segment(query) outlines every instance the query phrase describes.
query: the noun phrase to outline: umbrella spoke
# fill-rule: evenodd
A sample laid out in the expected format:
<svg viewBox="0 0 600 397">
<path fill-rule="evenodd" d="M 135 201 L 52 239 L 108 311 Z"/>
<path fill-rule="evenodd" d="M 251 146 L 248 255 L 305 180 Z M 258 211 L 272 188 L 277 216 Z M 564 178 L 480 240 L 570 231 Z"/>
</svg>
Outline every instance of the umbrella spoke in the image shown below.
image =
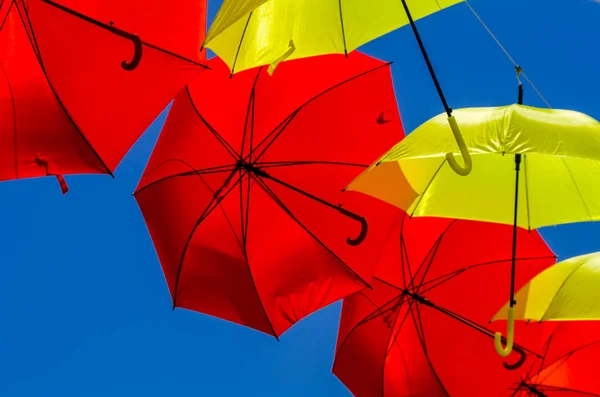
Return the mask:
<svg viewBox="0 0 600 397">
<path fill-rule="evenodd" d="M 176 301 L 179 282 L 186 253 L 196 230 L 209 215 L 218 207 L 222 200 L 228 196 L 229 194 L 240 182 L 243 175 L 238 178 L 223 194 L 223 192 L 238 171 L 234 169 L 220 188 L 215 191 L 211 200 L 205 208 L 192 228 L 184 245 L 179 264 L 175 284 L 175 289 L 173 293 L 173 310 L 176 306 Z"/>
<path fill-rule="evenodd" d="M 199 110 L 193 100 L 188 86 L 186 86 L 186 91 L 190 102 L 195 112 L 203 123 L 215 137 L 234 159 L 236 161 L 240 161 L 242 158 L 240 154 L 235 151 L 235 150 L 215 128 L 202 116 Z"/>
<path fill-rule="evenodd" d="M 327 161 L 284 161 L 280 162 L 260 162 L 259 166 L 262 169 L 285 167 L 297 166 L 308 165 L 332 165 L 353 167 L 364 168 L 368 168 L 368 165 L 364 164 L 350 163 L 345 162 Z"/>
<path fill-rule="evenodd" d="M 201 177 L 202 175 L 213 174 L 228 172 L 233 172 L 238 168 L 236 164 L 232 164 L 220 166 L 209 167 L 202 169 L 197 170 L 187 163 L 181 160 L 173 159 L 174 160 L 169 160 L 155 167 L 146 173 L 152 172 L 157 169 L 164 164 L 168 162 L 179 162 L 191 168 L 191 171 L 183 172 L 166 176 L 150 183 L 138 189 L 134 194 L 135 195 L 148 188 L 157 184 L 176 178 L 192 176 L 196 176 Z"/>
</svg>

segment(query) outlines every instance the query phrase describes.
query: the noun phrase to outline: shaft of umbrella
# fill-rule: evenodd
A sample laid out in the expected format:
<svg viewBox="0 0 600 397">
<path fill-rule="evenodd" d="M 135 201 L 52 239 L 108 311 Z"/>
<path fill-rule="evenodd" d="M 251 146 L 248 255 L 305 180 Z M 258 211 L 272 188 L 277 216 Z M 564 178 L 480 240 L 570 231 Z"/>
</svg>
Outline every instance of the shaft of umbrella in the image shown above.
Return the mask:
<svg viewBox="0 0 600 397">
<path fill-rule="evenodd" d="M 510 301 L 510 307 L 512 308 L 516 303 L 514 299 L 515 287 L 516 260 L 517 242 L 518 220 L 518 206 L 519 184 L 519 178 L 521 159 L 521 154 L 515 154 L 515 162 L 516 178 L 514 210 L 513 237 L 512 246 L 511 269 Z"/>
<path fill-rule="evenodd" d="M 419 33 L 415 23 L 413 19 L 408 6 L 405 0 L 401 0 L 411 27 L 429 71 L 441 101 L 448 116 L 448 117 L 452 116 L 452 109 L 449 107 L 443 92 L 424 45 L 422 41 Z"/>
</svg>

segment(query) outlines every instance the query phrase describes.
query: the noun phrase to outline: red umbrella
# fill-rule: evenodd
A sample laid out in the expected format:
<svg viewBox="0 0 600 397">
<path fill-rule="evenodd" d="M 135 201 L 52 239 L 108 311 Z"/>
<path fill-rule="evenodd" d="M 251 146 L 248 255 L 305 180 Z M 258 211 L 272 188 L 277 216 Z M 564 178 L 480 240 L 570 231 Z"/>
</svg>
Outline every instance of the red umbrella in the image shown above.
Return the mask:
<svg viewBox="0 0 600 397">
<path fill-rule="evenodd" d="M 357 396 L 437 396 L 486 397 L 503 396 L 529 365 L 523 365 L 540 357 L 543 328 L 532 325 L 522 327 L 517 353 L 509 364 L 499 360 L 492 344 L 495 328 L 486 324 L 497 306 L 504 302 L 508 281 L 496 276 L 511 267 L 511 226 L 458 220 L 431 218 L 410 218 L 403 213 L 386 246 L 376 271 L 373 290 L 364 290 L 344 299 L 333 373 Z M 518 231 L 517 257 L 520 268 L 516 282 L 521 285 L 543 269 L 555 262 L 555 257 L 537 232 Z"/>
<path fill-rule="evenodd" d="M 573 397 L 600 396 L 600 378 L 598 374 L 600 351 L 600 324 L 596 322 L 582 321 L 560 323 L 548 340 L 543 360 L 535 371 L 531 371 L 518 386 L 513 396 L 523 397 L 527 396 L 536 397 Z"/>
<path fill-rule="evenodd" d="M 286 63 L 271 77 L 265 68 L 246 71 L 231 78 L 227 67 L 219 58 L 210 61 L 211 72 L 202 75 L 176 98 L 163 131 L 135 194 L 152 236 L 175 306 L 194 310 L 244 325 L 278 337 L 292 325 L 312 312 L 364 287 L 372 276 L 374 264 L 391 226 L 390 212 L 395 213 L 391 206 L 359 194 L 341 193 L 346 184 L 387 148 L 402 138 L 403 131 L 395 100 L 389 64 L 357 52 L 346 57 L 342 55 L 323 56 Z"/>
<path fill-rule="evenodd" d="M 0 180 L 78 173 L 112 173 L 125 154 L 152 121 L 186 83 L 203 69 L 204 56 L 197 51 L 204 35 L 205 17 L 205 1 L 184 0 L 168 2 L 156 0 L 27 0 L 0 0 L 0 113 Z"/>
</svg>

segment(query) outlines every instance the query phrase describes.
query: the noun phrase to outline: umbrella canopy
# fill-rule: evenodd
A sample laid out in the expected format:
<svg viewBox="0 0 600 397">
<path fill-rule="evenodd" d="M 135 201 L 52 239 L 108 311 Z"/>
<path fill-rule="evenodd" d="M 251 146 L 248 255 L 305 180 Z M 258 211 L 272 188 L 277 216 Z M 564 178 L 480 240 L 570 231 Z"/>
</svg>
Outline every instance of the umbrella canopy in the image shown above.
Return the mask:
<svg viewBox="0 0 600 397">
<path fill-rule="evenodd" d="M 366 43 L 391 31 L 410 23 L 402 2 L 398 0 L 374 0 L 370 1 L 354 0 L 303 0 L 299 1 L 277 0 L 224 0 L 207 35 L 204 46 L 212 50 L 225 61 L 233 73 L 263 65 L 276 64 L 280 61 L 333 53 L 346 54 Z M 414 21 L 461 2 L 463 0 L 407 0 L 406 4 Z"/>
<path fill-rule="evenodd" d="M 516 391 L 512 396 L 521 397 L 586 397 L 600 396 L 600 378 L 598 378 L 597 363 L 600 352 L 600 324 L 587 322 L 561 323 L 552 333 L 546 346 L 546 352 L 542 361 L 535 371 L 531 371 L 516 387 Z"/>
<path fill-rule="evenodd" d="M 499 271 L 508 271 L 511 265 L 510 246 L 510 227 L 496 224 L 436 218 L 412 218 L 402 215 L 389 239 L 377 268 L 372 290 L 364 290 L 344 299 L 333 373 L 357 396 L 508 396 L 507 390 L 541 357 L 541 347 L 550 326 L 518 324 L 522 335 L 521 346 L 516 348 L 523 356 L 508 357 L 510 371 L 498 360 L 491 342 L 495 325 L 487 327 L 490 312 L 497 301 L 502 301 L 509 280 L 497 280 L 496 275 Z M 535 272 L 554 264 L 555 257 L 538 233 L 519 229 L 517 260 L 520 271 L 517 283 L 522 286 Z"/>
<path fill-rule="evenodd" d="M 518 204 L 520 209 L 517 220 L 518 226 L 531 229 L 552 225 L 600 219 L 600 186 L 597 182 L 597 173 L 600 168 L 600 123 L 587 115 L 569 110 L 550 110 L 518 105 L 500 107 L 461 109 L 454 111 L 455 119 L 461 126 L 465 141 L 473 159 L 473 170 L 468 178 L 459 177 L 448 166 L 445 154 L 453 145 L 445 115 L 438 115 L 420 126 L 351 183 L 348 189 L 364 192 L 407 210 L 413 216 L 433 216 L 477 220 L 510 224 L 514 223 L 515 175 L 515 154 L 522 154 Z"/>
<path fill-rule="evenodd" d="M 168 3 L 156 0 L 103 1 L 97 0 L 61 0 L 60 3 L 48 0 L 12 1 L 0 1 L 0 107 L 4 117 L 0 118 L 0 180 L 59 174 L 90 173 L 112 173 L 129 149 L 160 112 L 186 83 L 204 69 L 202 55 L 191 50 L 203 37 L 205 21 L 205 3 L 201 1 L 180 1 Z"/>
<path fill-rule="evenodd" d="M 195 310 L 278 336 L 306 315 L 365 286 L 371 278 L 376 260 L 392 222 L 389 215 L 393 207 L 361 195 L 341 193 L 342 188 L 374 159 L 382 149 L 404 135 L 395 100 L 389 64 L 357 52 L 348 57 L 333 55 L 286 63 L 275 76 L 269 77 L 265 69 L 249 70 L 231 79 L 226 65 L 217 57 L 209 62 L 212 71 L 201 76 L 178 95 L 135 195 L 146 220 L 168 283 L 174 306 Z M 378 136 L 377 141 L 369 141 L 369 136 Z"/>
<path fill-rule="evenodd" d="M 515 312 L 515 319 L 540 321 L 555 320 L 565 321 L 584 320 L 600 320 L 600 260 L 600 253 L 596 252 L 568 259 L 546 269 L 531 280 L 516 293 L 515 298 L 519 303 Z M 493 320 L 506 319 L 505 315 L 507 304 L 494 316 Z"/>
</svg>

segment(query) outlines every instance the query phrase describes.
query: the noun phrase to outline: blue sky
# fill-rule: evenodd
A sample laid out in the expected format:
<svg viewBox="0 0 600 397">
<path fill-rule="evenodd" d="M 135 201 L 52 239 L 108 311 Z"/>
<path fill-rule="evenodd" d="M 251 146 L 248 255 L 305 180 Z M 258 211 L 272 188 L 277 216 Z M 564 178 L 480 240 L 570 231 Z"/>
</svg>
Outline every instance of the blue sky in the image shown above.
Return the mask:
<svg viewBox="0 0 600 397">
<path fill-rule="evenodd" d="M 339 316 L 339 303 L 324 309 L 291 328 L 278 342 L 266 335 L 199 314 L 182 310 L 171 311 L 171 301 L 153 246 L 132 194 L 167 114 L 163 112 L 125 159 L 113 178 L 102 176 L 78 176 L 67 178 L 71 191 L 63 197 L 54 178 L 0 183 L 1 218 L 0 283 L 0 395 L 13 397 L 48 396 L 223 396 L 246 395 L 266 396 L 349 395 L 344 386 L 330 373 Z M 600 120 L 600 86 L 598 42 L 600 38 L 600 5 L 591 0 L 470 0 L 472 4 L 554 107 L 580 110 Z M 461 4 L 418 23 L 451 107 L 504 105 L 516 101 L 516 82 L 513 67 L 465 5 Z M 366 53 L 392 62 L 397 101 L 407 132 L 443 110 L 409 28 L 404 28 L 363 47 Z M 600 249 L 600 225 L 590 224 L 545 228 L 542 233 L 552 248 L 563 258 Z M 526 85 L 524 103 L 536 106 L 544 105 Z M 209 0 L 211 17 L 220 4 Z"/>
</svg>

